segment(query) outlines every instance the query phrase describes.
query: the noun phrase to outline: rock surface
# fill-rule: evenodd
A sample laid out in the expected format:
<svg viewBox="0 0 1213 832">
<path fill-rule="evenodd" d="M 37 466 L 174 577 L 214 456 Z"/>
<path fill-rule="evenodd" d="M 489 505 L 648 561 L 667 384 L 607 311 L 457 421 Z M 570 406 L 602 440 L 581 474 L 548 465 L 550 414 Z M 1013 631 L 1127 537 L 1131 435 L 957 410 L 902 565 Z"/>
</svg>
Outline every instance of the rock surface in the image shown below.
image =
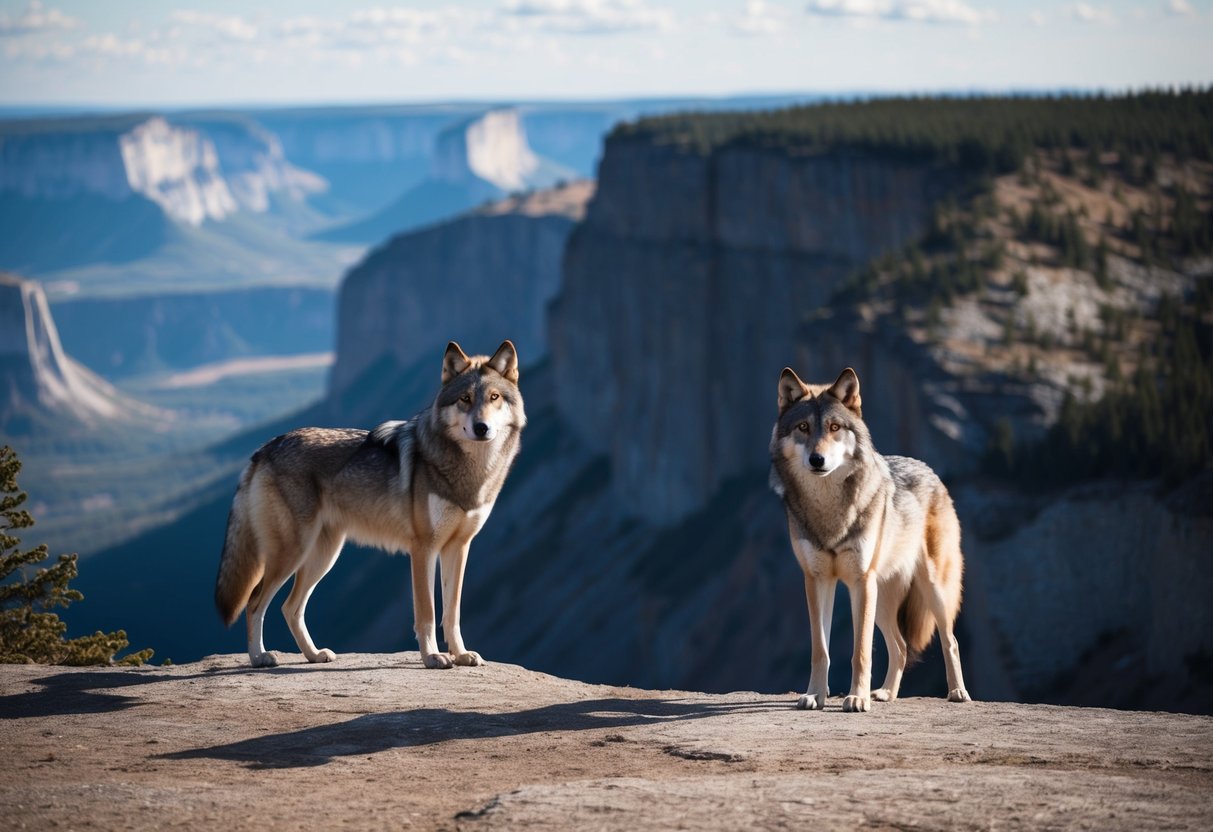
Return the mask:
<svg viewBox="0 0 1213 832">
<path fill-rule="evenodd" d="M 269 209 L 269 194 L 279 193 L 297 200 L 326 187 L 322 179 L 288 164 L 276 137 L 251 122 L 233 119 L 220 123 L 183 125 L 157 115 L 149 118 L 126 117 L 52 120 L 0 129 L 0 194 L 13 193 L 25 198 L 66 201 L 88 194 L 117 202 L 137 195 L 151 200 L 175 221 L 195 226 L 207 221 L 222 220 L 240 209 L 263 213 Z"/>
<path fill-rule="evenodd" d="M 471 351 L 490 351 L 505 338 L 512 338 L 527 364 L 539 361 L 547 349 L 546 311 L 560 287 L 562 255 L 569 232 L 582 216 L 594 184 L 584 181 L 497 202 L 457 219 L 389 240 L 349 272 L 340 289 L 337 316 L 337 361 L 332 374 L 332 391 L 340 393 L 386 352 L 403 368 L 453 339 Z"/>
<path fill-rule="evenodd" d="M 490 200 L 495 200 L 522 189 L 545 188 L 575 177 L 575 172 L 536 155 L 531 149 L 518 111 L 510 108 L 488 110 L 450 126 L 436 136 L 427 176 L 381 210 L 354 222 L 321 232 L 317 237 L 328 240 L 376 243 L 396 234 L 427 226 L 459 215 Z"/>
<path fill-rule="evenodd" d="M 28 434 L 36 423 L 52 421 L 62 424 L 95 427 L 139 417 L 146 418 L 162 414 L 125 396 L 65 353 L 43 289 L 37 282 L 24 280 L 12 274 L 0 272 L 0 436 Z"/>
<path fill-rule="evenodd" d="M 947 177 L 922 165 L 842 154 L 795 156 L 753 148 L 725 148 L 706 156 L 672 145 L 613 138 L 607 141 L 597 192 L 584 222 L 571 237 L 565 260 L 565 282 L 550 322 L 556 382 L 567 394 L 560 399 L 561 413 L 589 446 L 610 456 L 616 493 L 634 514 L 666 526 L 699 509 L 727 480 L 766 458 L 779 370 L 791 361 L 804 317 L 825 303 L 848 275 L 881 252 L 893 250 L 922 232 Z M 838 336 L 832 329 L 820 332 L 822 342 Z"/>
<path fill-rule="evenodd" d="M 423 670 L 417 654 L 345 654 L 333 665 L 308 666 L 291 654 L 274 670 L 250 670 L 243 656 L 213 656 L 190 666 L 139 669 L 0 667 L 0 792 L 7 828 L 157 829 L 178 826 L 235 829 L 352 828 L 480 829 L 833 828 L 1201 828 L 1213 810 L 1213 718 L 992 703 L 953 705 L 936 699 L 904 699 L 862 715 L 843 714 L 835 698 L 823 713 L 796 711 L 791 696 L 719 695 L 590 686 L 501 664 L 439 672 Z"/>
</svg>

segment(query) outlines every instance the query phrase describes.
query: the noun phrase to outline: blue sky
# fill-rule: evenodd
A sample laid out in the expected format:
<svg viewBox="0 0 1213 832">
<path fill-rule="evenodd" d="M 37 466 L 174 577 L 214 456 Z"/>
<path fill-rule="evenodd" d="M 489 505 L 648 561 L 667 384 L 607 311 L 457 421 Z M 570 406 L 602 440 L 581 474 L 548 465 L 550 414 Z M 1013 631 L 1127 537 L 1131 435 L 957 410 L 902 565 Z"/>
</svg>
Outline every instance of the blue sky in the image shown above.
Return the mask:
<svg viewBox="0 0 1213 832">
<path fill-rule="evenodd" d="M 1109 89 L 1213 83 L 1213 0 L 1117 0 L 1057 3 L 1004 0 L 799 0 L 795 2 L 654 0 L 469 0 L 465 2 L 216 2 L 109 0 L 0 0 L 0 104 L 76 104 L 111 106 L 521 99 L 796 92 L 992 90 L 1067 88 Z"/>
</svg>

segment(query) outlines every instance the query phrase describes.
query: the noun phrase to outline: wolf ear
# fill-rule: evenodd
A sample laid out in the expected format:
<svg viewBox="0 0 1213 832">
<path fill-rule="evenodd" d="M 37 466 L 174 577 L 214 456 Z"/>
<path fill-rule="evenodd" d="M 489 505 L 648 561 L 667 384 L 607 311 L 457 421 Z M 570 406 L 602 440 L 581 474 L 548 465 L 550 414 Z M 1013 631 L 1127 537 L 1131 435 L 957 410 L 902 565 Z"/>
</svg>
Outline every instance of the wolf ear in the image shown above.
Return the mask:
<svg viewBox="0 0 1213 832">
<path fill-rule="evenodd" d="M 519 378 L 518 361 L 516 349 L 510 340 L 505 340 L 486 365 L 493 369 L 509 381 L 516 384 Z"/>
<path fill-rule="evenodd" d="M 442 384 L 447 384 L 471 365 L 468 357 L 456 342 L 450 341 L 447 346 L 444 356 L 442 368 Z"/>
<path fill-rule="evenodd" d="M 826 392 L 835 398 L 857 415 L 861 415 L 861 401 L 859 381 L 856 372 L 848 366 Z"/>
<path fill-rule="evenodd" d="M 790 367 L 784 367 L 780 377 L 778 387 L 778 407 L 780 415 L 792 405 L 809 395 L 810 391 L 808 387 Z"/>
</svg>

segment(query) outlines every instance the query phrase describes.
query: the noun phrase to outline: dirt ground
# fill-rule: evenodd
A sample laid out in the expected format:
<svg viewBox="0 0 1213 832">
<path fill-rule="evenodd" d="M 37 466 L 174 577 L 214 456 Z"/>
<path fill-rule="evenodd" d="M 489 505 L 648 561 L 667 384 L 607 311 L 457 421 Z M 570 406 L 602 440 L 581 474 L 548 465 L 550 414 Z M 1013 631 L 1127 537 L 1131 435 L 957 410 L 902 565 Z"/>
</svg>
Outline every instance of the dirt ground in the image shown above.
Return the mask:
<svg viewBox="0 0 1213 832">
<path fill-rule="evenodd" d="M 423 670 L 417 654 L 347 654 L 331 665 L 310 666 L 284 653 L 278 668 L 251 670 L 242 656 L 215 656 L 191 665 L 132 669 L 0 666 L 0 829 L 448 829 L 843 829 L 1142 828 L 1208 829 L 1213 821 L 1213 717 L 977 702 L 963 706 L 929 698 L 875 704 L 869 714 L 843 714 L 836 698 L 823 713 L 794 710 L 795 696 L 715 695 L 585 685 L 502 664 L 438 671 Z"/>
</svg>

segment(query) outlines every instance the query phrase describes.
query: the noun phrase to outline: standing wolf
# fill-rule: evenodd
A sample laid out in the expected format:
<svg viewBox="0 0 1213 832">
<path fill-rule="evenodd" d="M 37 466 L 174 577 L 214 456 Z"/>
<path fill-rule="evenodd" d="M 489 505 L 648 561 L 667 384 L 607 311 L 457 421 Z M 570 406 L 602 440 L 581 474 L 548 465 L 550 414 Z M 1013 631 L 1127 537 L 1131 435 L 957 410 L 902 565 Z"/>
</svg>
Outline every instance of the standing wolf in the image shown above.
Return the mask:
<svg viewBox="0 0 1213 832">
<path fill-rule="evenodd" d="M 316 647 L 304 623 L 305 607 L 315 586 L 333 566 L 346 539 L 395 551 L 407 551 L 411 557 L 415 631 L 426 668 L 484 664 L 479 654 L 466 649 L 459 630 L 461 593 L 469 545 L 488 517 L 519 448 L 520 433 L 526 423 L 515 346 L 506 340 L 492 357 L 468 357 L 454 341 L 447 345 L 442 367 L 442 386 L 432 406 L 410 421 L 385 423 L 372 430 L 303 428 L 275 438 L 257 450 L 242 475 L 229 518 L 215 592 L 216 606 L 228 626 L 247 604 L 248 650 L 252 666 L 274 666 L 277 660 L 263 647 L 263 620 L 268 605 L 288 578 L 295 578 L 282 610 L 300 649 L 310 662 L 333 662 L 334 652 Z M 437 560 L 441 560 L 444 629 L 449 653 L 438 652 L 433 595 Z"/>
<path fill-rule="evenodd" d="M 958 519 L 948 491 L 935 473 L 920 460 L 877 454 L 862 418 L 858 376 L 848 367 L 831 386 L 807 386 L 789 367 L 783 370 L 778 386 L 779 417 L 771 439 L 772 485 L 785 503 L 793 549 L 803 571 L 812 632 L 812 669 L 808 689 L 796 705 L 803 709 L 823 709 L 828 693 L 828 650 L 835 586 L 840 578 L 847 586 L 851 601 L 854 636 L 851 690 L 843 701 L 843 711 L 869 711 L 871 700 L 895 700 L 908 657 L 927 647 L 937 626 L 942 638 L 950 702 L 968 702 L 953 625 L 960 606 L 963 563 Z M 888 649 L 889 665 L 883 688 L 871 692 L 871 657 L 874 625 L 880 627 Z"/>
</svg>

